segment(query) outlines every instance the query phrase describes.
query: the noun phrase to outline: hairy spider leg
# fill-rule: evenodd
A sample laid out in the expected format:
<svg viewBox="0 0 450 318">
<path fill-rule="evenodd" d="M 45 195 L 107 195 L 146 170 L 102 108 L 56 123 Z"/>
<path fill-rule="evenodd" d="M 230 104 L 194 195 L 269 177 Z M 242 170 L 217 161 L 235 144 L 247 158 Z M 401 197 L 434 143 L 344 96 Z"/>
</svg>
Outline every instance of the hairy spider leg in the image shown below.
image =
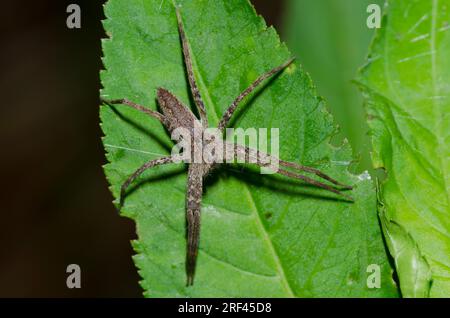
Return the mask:
<svg viewBox="0 0 450 318">
<path fill-rule="evenodd" d="M 316 175 L 321 178 L 326 180 L 346 190 L 352 190 L 353 186 L 346 185 L 341 183 L 327 175 L 321 171 L 315 168 L 310 167 L 298 164 L 293 162 L 289 162 L 279 159 L 280 165 L 282 166 L 291 168 L 315 174 Z"/>
<path fill-rule="evenodd" d="M 354 187 L 347 185 L 343 184 L 331 177 L 319 170 L 318 169 L 302 165 L 292 162 L 285 161 L 268 154 L 255 149 L 252 149 L 248 147 L 235 144 L 231 144 L 227 143 L 230 147 L 239 147 L 243 149 L 241 150 L 247 153 L 249 152 L 253 152 L 257 158 L 258 162 L 263 158 L 265 158 L 278 161 L 281 166 L 307 172 L 312 173 L 323 179 L 328 181 L 341 188 L 345 190 L 352 190 Z"/>
<path fill-rule="evenodd" d="M 301 180 L 307 183 L 312 185 L 334 193 L 339 195 L 350 201 L 354 201 L 355 200 L 351 197 L 332 187 L 331 186 L 315 180 L 307 176 L 302 175 L 298 173 L 293 172 L 282 169 L 278 169 L 277 173 L 288 177 Z M 267 158 L 278 159 L 274 157 L 247 147 L 235 144 L 234 147 L 234 155 L 236 159 L 239 154 L 244 154 L 247 158 L 251 157 L 255 160 L 255 164 L 261 167 L 267 167 L 269 166 L 266 162 Z M 290 162 L 282 161 L 285 163 L 289 163 Z M 281 165 L 281 160 L 279 160 L 279 161 Z M 333 179 L 327 176 L 329 179 Z M 321 172 L 322 175 L 326 175 L 324 174 Z"/>
<path fill-rule="evenodd" d="M 208 120 L 205 106 L 204 104 L 194 76 L 193 68 L 192 64 L 191 51 L 188 43 L 186 37 L 180 12 L 178 7 L 175 7 L 177 19 L 179 34 L 182 43 L 182 47 L 186 69 L 191 90 L 194 101 L 198 109 L 200 116 L 203 128 L 208 128 Z"/>
<path fill-rule="evenodd" d="M 109 100 L 101 98 L 101 101 L 106 104 L 111 105 L 125 105 L 135 109 L 152 117 L 158 120 L 164 125 L 166 126 L 168 122 L 167 123 L 167 118 L 162 114 L 156 111 L 149 109 L 144 106 L 140 105 L 126 99 L 121 99 Z"/>
<path fill-rule="evenodd" d="M 148 169 L 158 166 L 168 164 L 177 161 L 177 156 L 166 156 L 168 157 L 163 157 L 156 159 L 151 160 L 145 163 L 139 168 L 130 176 L 128 178 L 122 185 L 121 187 L 120 198 L 120 207 L 122 207 L 126 190 L 135 179 L 139 177 L 142 173 Z"/>
<path fill-rule="evenodd" d="M 187 210 L 186 214 L 187 226 L 187 249 L 186 260 L 187 286 L 193 285 L 198 251 L 200 231 L 201 204 L 203 188 L 203 164 L 191 163 L 189 166 L 187 188 L 187 193 L 186 204 Z"/>
<path fill-rule="evenodd" d="M 253 91 L 266 79 L 279 72 L 291 64 L 295 59 L 295 57 L 293 57 L 281 65 L 276 67 L 265 73 L 261 75 L 247 88 L 242 92 L 236 98 L 228 108 L 223 115 L 218 125 L 218 128 L 222 133 L 229 123 L 230 120 L 235 111 L 242 100 Z"/>
</svg>

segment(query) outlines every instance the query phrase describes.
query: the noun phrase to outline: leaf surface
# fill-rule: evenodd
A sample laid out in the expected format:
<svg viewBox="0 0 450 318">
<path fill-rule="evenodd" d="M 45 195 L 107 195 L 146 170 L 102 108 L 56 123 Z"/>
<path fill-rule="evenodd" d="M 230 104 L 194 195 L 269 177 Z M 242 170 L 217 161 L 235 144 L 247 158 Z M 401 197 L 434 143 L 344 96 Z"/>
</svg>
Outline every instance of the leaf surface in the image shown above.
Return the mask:
<svg viewBox="0 0 450 318">
<path fill-rule="evenodd" d="M 373 157 L 375 167 L 385 169 L 388 177 L 381 186 L 381 204 L 380 215 L 389 248 L 395 259 L 403 297 L 450 296 L 450 176 L 450 134 L 450 0 L 410 1 L 388 1 L 387 14 L 374 42 L 368 64 L 362 70 L 360 82 L 366 97 L 374 150 Z"/>
<path fill-rule="evenodd" d="M 245 101 L 231 123 L 235 127 L 280 128 L 280 158 L 320 168 L 342 182 L 355 185 L 352 195 L 356 199 L 355 203 L 346 202 L 329 193 L 287 179 L 259 174 L 258 170 L 234 165 L 222 168 L 207 179 L 202 204 L 202 223 L 199 254 L 194 287 L 185 288 L 185 210 L 186 168 L 183 164 L 163 166 L 147 171 L 127 194 L 121 213 L 136 221 L 138 240 L 132 243 L 137 253 L 134 259 L 142 279 L 141 284 L 147 297 L 236 297 L 397 296 L 397 290 L 391 278 L 391 270 L 383 244 L 376 214 L 376 201 L 373 183 L 364 175 L 355 177 L 346 170 L 351 160 L 351 149 L 347 144 L 340 148 L 329 146 L 329 140 L 337 131 L 322 100 L 317 97 L 310 79 L 297 63 L 276 77 Z M 264 21 L 246 0 L 222 1 L 180 1 L 186 33 L 193 53 L 195 75 L 207 109 L 211 126 L 216 126 L 220 117 L 234 98 L 259 75 L 285 61 L 291 56 L 273 28 L 267 28 Z M 104 98 L 127 98 L 156 110 L 156 88 L 161 86 L 170 90 L 187 105 L 192 105 L 185 72 L 173 5 L 168 1 L 155 0 L 137 1 L 110 0 L 106 5 L 104 26 L 110 38 L 103 41 L 105 71 L 101 73 Z M 120 186 L 129 175 L 147 160 L 170 154 L 173 143 L 160 123 L 132 109 L 103 105 L 101 109 L 102 128 L 105 135 L 103 140 L 109 162 L 104 168 L 117 204 Z M 372 263 L 380 266 L 381 288 L 368 289 L 366 268 Z"/>
</svg>

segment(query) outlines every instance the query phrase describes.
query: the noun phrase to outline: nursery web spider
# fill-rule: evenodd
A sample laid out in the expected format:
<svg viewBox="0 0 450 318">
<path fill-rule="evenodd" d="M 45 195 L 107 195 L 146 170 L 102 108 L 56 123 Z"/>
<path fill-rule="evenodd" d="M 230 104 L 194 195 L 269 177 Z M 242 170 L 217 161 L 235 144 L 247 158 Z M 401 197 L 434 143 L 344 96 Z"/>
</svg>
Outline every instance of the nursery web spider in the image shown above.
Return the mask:
<svg viewBox="0 0 450 318">
<path fill-rule="evenodd" d="M 181 127 L 191 130 L 199 126 L 202 132 L 208 127 L 207 112 L 194 76 L 190 48 L 184 30 L 181 15 L 178 8 L 176 8 L 179 36 L 181 41 L 185 65 L 192 96 L 200 116 L 200 122 L 187 106 L 183 104 L 171 93 L 166 88 L 157 88 L 157 99 L 162 113 L 152 110 L 126 99 L 102 100 L 106 104 L 126 105 L 146 114 L 160 121 L 170 133 Z M 193 284 L 199 243 L 201 204 L 203 189 L 203 180 L 218 164 L 202 162 L 198 163 L 189 163 L 188 172 L 186 204 L 187 238 L 186 270 L 188 286 Z M 218 129 L 223 132 L 241 101 L 252 92 L 265 80 L 289 66 L 295 59 L 291 58 L 283 64 L 261 75 L 246 89 L 238 95 L 223 115 L 218 124 Z M 121 186 L 120 201 L 122 206 L 125 193 L 130 184 L 146 170 L 158 166 L 178 162 L 176 157 L 172 155 L 146 162 L 129 177 Z M 317 169 L 292 162 L 289 162 L 276 158 L 282 167 L 314 174 L 319 177 L 343 189 L 352 190 L 351 186 L 344 185 Z M 307 183 L 334 193 L 352 201 L 353 199 L 332 186 L 315 180 L 299 173 L 281 168 L 276 173 L 292 178 L 301 180 Z M 233 144 L 235 157 L 240 154 L 250 158 L 256 159 L 256 164 L 262 167 L 267 166 L 266 162 L 271 155 L 241 145 Z M 195 142 L 203 143 L 203 140 L 192 140 L 191 154 L 195 151 L 193 146 Z"/>
</svg>

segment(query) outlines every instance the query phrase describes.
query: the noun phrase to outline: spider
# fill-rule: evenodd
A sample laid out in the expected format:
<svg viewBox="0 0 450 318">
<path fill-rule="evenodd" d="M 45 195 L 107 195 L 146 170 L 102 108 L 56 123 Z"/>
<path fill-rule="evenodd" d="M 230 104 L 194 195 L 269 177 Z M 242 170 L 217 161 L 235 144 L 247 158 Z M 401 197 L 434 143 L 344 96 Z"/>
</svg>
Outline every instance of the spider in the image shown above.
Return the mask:
<svg viewBox="0 0 450 318">
<path fill-rule="evenodd" d="M 208 127 L 207 112 L 194 76 L 190 48 L 184 30 L 181 14 L 178 7 L 175 7 L 179 35 L 181 43 L 186 70 L 192 96 L 199 113 L 200 120 L 194 115 L 190 109 L 181 102 L 171 92 L 164 88 L 157 88 L 157 100 L 162 112 L 154 111 L 127 99 L 101 100 L 108 105 L 123 105 L 131 107 L 160 121 L 170 133 L 179 128 L 184 128 L 191 131 L 198 126 L 203 134 Z M 193 285 L 199 244 L 201 205 L 204 178 L 220 164 L 216 163 L 209 163 L 203 161 L 188 163 L 188 172 L 186 202 L 187 239 L 186 260 L 187 287 Z M 299 173 L 281 168 L 276 173 L 305 182 L 312 185 L 340 195 L 348 200 L 353 201 L 351 197 L 346 195 L 334 187 L 338 186 L 342 189 L 351 190 L 352 186 L 344 185 L 317 169 L 292 162 L 287 162 L 260 151 L 236 144 L 232 144 L 235 160 L 239 155 L 254 159 L 255 163 L 261 167 L 268 167 L 267 159 L 275 159 L 282 167 L 314 174 L 319 177 L 333 184 L 333 186 L 321 182 Z M 241 101 L 258 87 L 262 82 L 283 70 L 291 64 L 295 58 L 291 58 L 284 63 L 270 70 L 256 78 L 252 84 L 238 95 L 223 115 L 218 124 L 218 130 L 223 133 L 233 115 Z M 148 161 L 135 171 L 121 186 L 120 199 L 120 206 L 122 206 L 126 191 L 130 184 L 146 170 L 154 167 L 171 163 L 179 162 L 179 156 L 171 155 Z M 195 155 L 194 144 L 204 144 L 205 140 L 201 137 L 192 137 L 190 153 Z"/>
</svg>

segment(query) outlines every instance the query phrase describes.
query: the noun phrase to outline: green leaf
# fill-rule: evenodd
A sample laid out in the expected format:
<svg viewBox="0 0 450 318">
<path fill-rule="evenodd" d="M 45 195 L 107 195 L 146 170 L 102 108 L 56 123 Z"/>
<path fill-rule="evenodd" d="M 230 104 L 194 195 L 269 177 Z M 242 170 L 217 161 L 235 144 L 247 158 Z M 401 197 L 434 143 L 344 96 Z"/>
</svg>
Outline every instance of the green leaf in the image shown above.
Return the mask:
<svg viewBox="0 0 450 318">
<path fill-rule="evenodd" d="M 202 206 L 202 225 L 196 279 L 193 287 L 185 287 L 185 209 L 186 167 L 182 165 L 163 166 L 146 172 L 127 195 L 121 214 L 136 220 L 138 239 L 133 245 L 137 253 L 134 259 L 143 279 L 141 283 L 147 297 L 227 297 L 358 296 L 369 297 L 397 295 L 376 215 L 376 199 L 372 182 L 364 176 L 355 176 L 348 173 L 347 166 L 352 159 L 350 147 L 334 148 L 327 143 L 336 130 L 322 100 L 317 97 L 310 79 L 297 63 L 269 82 L 242 105 L 233 122 L 234 127 L 280 128 L 280 156 L 284 159 L 318 167 L 343 182 L 356 185 L 352 193 L 357 202 L 349 203 L 323 191 L 284 179 L 260 174 L 254 168 L 224 167 L 207 179 Z M 210 125 L 216 126 L 219 118 L 234 98 L 260 74 L 285 61 L 291 56 L 273 28 L 268 28 L 246 0 L 223 1 L 213 0 L 180 1 L 187 37 L 193 53 L 195 73 L 209 115 Z M 109 39 L 103 41 L 105 71 L 101 75 L 104 98 L 127 98 L 156 110 L 156 88 L 160 86 L 169 89 L 187 105 L 191 104 L 173 6 L 170 1 L 153 0 L 141 1 L 110 0 L 105 8 L 107 19 L 104 23 Z M 104 168 L 117 204 L 120 186 L 129 175 L 147 160 L 169 154 L 173 143 L 160 123 L 132 109 L 103 105 L 101 109 L 102 128 L 105 135 L 103 140 L 109 163 Z M 367 268 L 370 264 L 379 264 L 381 272 L 381 288 L 368 289 L 366 282 L 368 277 Z"/>
<path fill-rule="evenodd" d="M 360 82 L 366 97 L 374 150 L 373 157 L 375 167 L 385 169 L 388 177 L 381 186 L 381 218 L 389 249 L 395 260 L 402 293 L 405 297 L 450 296 L 450 213 L 449 198 L 450 144 L 449 140 L 450 122 L 450 0 L 412 1 L 388 1 L 387 14 L 374 42 L 368 64 L 362 70 Z"/>
</svg>

